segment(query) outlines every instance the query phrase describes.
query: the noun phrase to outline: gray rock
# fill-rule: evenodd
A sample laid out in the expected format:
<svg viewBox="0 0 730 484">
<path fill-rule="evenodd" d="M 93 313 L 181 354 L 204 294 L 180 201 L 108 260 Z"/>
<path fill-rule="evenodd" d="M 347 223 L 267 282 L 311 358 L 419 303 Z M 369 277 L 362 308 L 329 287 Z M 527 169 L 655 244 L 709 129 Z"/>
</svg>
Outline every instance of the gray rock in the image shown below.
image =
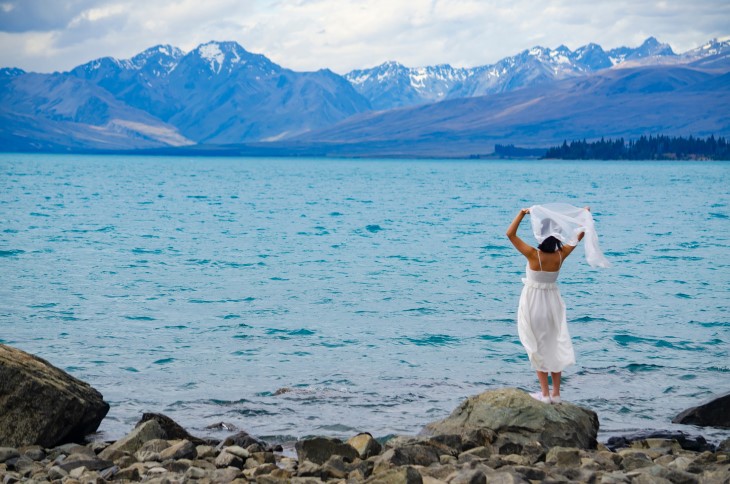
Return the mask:
<svg viewBox="0 0 730 484">
<path fill-rule="evenodd" d="M 493 431 L 504 441 L 519 444 L 536 441 L 547 447 L 560 446 L 593 449 L 597 446 L 598 417 L 594 412 L 569 403 L 558 405 L 546 405 L 533 399 L 525 392 L 515 389 L 492 390 L 468 398 L 444 420 L 428 424 L 422 432 L 429 435 L 450 434 L 462 434 L 467 431 L 485 429 Z"/>
<path fill-rule="evenodd" d="M 192 463 L 189 459 L 180 459 L 178 460 L 168 460 L 164 462 L 162 466 L 167 470 L 171 472 L 179 474 L 183 474 L 191 467 Z"/>
<path fill-rule="evenodd" d="M 361 433 L 348 439 L 347 443 L 353 447 L 358 453 L 361 459 L 366 459 L 372 456 L 379 454 L 383 447 L 373 437 L 370 433 Z"/>
<path fill-rule="evenodd" d="M 195 448 L 199 459 L 211 458 L 216 456 L 216 450 L 214 447 L 206 445 L 199 445 Z"/>
<path fill-rule="evenodd" d="M 164 431 L 167 439 L 172 440 L 187 440 L 197 445 L 211 444 L 212 440 L 199 438 L 191 435 L 181 426 L 172 419 L 163 414 L 153 413 L 143 413 L 142 417 L 136 425 L 137 428 L 146 422 L 155 420 Z"/>
<path fill-rule="evenodd" d="M 168 440 L 164 439 L 153 439 L 146 442 L 141 446 L 139 450 L 140 452 L 145 451 L 150 451 L 154 452 L 159 453 L 171 446 L 171 444 Z"/>
<path fill-rule="evenodd" d="M 251 453 L 247 450 L 239 446 L 230 446 L 223 449 L 223 451 L 237 456 L 243 459 L 247 459 L 247 458 L 251 457 Z"/>
<path fill-rule="evenodd" d="M 257 444 L 264 450 L 266 446 L 264 442 L 260 441 L 246 432 L 245 431 L 241 431 L 228 437 L 221 442 L 218 446 L 219 449 L 225 447 L 236 445 L 243 448 L 247 448 L 252 445 Z"/>
<path fill-rule="evenodd" d="M 339 440 L 339 439 L 320 437 L 297 441 L 295 447 L 299 461 L 300 462 L 308 460 L 317 464 L 322 465 L 333 455 L 340 455 L 350 460 L 352 460 L 359 457 L 358 451 L 350 445 Z"/>
<path fill-rule="evenodd" d="M 135 459 L 140 462 L 158 462 L 162 461 L 160 453 L 152 450 L 143 450 L 141 449 L 134 454 Z"/>
<path fill-rule="evenodd" d="M 188 479 L 201 479 L 205 477 L 206 476 L 206 472 L 205 470 L 198 467 L 189 467 L 186 471 L 184 476 Z"/>
<path fill-rule="evenodd" d="M 489 484 L 523 484 L 527 482 L 520 476 L 516 474 L 510 472 L 498 471 L 487 475 L 487 479 Z"/>
<path fill-rule="evenodd" d="M 134 466 L 129 466 L 131 467 L 124 468 L 119 471 L 115 474 L 115 479 L 123 481 L 138 481 L 140 478 L 140 473 L 138 468 Z"/>
<path fill-rule="evenodd" d="M 138 426 L 131 432 L 102 451 L 99 455 L 102 459 L 113 459 L 116 451 L 124 452 L 135 453 L 141 448 L 143 444 L 154 439 L 164 439 L 167 437 L 165 432 L 156 420 L 150 420 Z"/>
<path fill-rule="evenodd" d="M 377 474 L 394 467 L 414 465 L 421 466 L 428 466 L 434 463 L 440 463 L 440 454 L 437 449 L 427 445 L 415 444 L 389 449 L 375 459 L 374 468 L 373 472 Z"/>
<path fill-rule="evenodd" d="M 730 393 L 728 393 L 698 406 L 687 409 L 676 416 L 672 421 L 672 423 L 726 428 L 730 428 Z"/>
<path fill-rule="evenodd" d="M 165 449 L 160 452 L 160 457 L 163 461 L 170 459 L 176 460 L 181 459 L 194 459 L 197 457 L 197 453 L 195 444 L 187 440 L 183 440 Z"/>
<path fill-rule="evenodd" d="M 449 484 L 487 484 L 487 479 L 485 474 L 479 470 L 471 470 L 467 469 L 458 473 L 458 474 L 449 480 Z"/>
<path fill-rule="evenodd" d="M 62 479 L 67 476 L 68 476 L 68 472 L 58 466 L 51 466 L 48 471 L 48 476 L 49 480 L 57 480 Z"/>
<path fill-rule="evenodd" d="M 20 455 L 17 449 L 10 447 L 0 447 L 0 463 L 4 463 L 10 459 L 19 457 Z"/>
<path fill-rule="evenodd" d="M 19 449 L 22 454 L 34 461 L 39 461 L 43 460 L 46 456 L 45 451 L 39 446 L 31 446 L 25 447 Z"/>
<path fill-rule="evenodd" d="M 626 471 L 632 471 L 644 467 L 652 466 L 653 462 L 645 455 L 638 453 L 632 453 L 623 456 L 623 459 L 621 465 L 622 469 Z"/>
<path fill-rule="evenodd" d="M 212 477 L 213 482 L 220 483 L 225 483 L 233 481 L 241 476 L 241 471 L 235 468 L 229 468 L 225 468 L 217 469 L 213 472 Z"/>
<path fill-rule="evenodd" d="M 553 447 L 548 452 L 546 458 L 546 463 L 555 465 L 559 467 L 579 467 L 581 464 L 581 459 L 579 450 L 575 448 Z"/>
<path fill-rule="evenodd" d="M 423 484 L 423 479 L 419 472 L 414 468 L 410 466 L 405 466 L 401 467 L 398 467 L 373 476 L 363 482 L 370 484 Z"/>
<path fill-rule="evenodd" d="M 74 454 L 57 465 L 67 472 L 79 467 L 84 467 L 87 469 L 92 471 L 104 469 L 115 465 L 112 461 L 105 460 L 97 458 L 98 457 L 91 458 L 82 454 Z"/>
<path fill-rule="evenodd" d="M 242 469 L 245 461 L 240 457 L 231 453 L 223 451 L 216 457 L 215 462 L 215 466 L 219 468 L 232 467 Z"/>
<path fill-rule="evenodd" d="M 103 401 L 102 395 L 88 384 L 55 367 L 46 361 L 17 349 L 0 344 L 0 428 L 0 444 L 16 447 L 27 445 L 38 445 L 49 448 L 64 442 L 83 439 L 87 435 L 96 431 L 100 423 L 109 410 L 109 405 Z"/>
<path fill-rule="evenodd" d="M 297 471 L 297 475 L 301 477 L 313 477 L 320 478 L 322 475 L 322 467 L 314 462 L 307 460 L 301 461 L 300 459 L 299 464 Z"/>
</svg>

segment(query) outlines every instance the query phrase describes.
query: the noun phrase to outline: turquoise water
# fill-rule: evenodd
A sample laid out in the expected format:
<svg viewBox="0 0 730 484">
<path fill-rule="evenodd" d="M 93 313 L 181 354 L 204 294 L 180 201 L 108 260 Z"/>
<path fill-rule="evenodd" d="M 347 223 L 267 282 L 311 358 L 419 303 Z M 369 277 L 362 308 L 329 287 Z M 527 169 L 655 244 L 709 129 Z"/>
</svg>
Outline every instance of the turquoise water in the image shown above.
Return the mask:
<svg viewBox="0 0 730 484">
<path fill-rule="evenodd" d="M 730 163 L 589 162 L 163 158 L 0 154 L 0 341 L 36 354 L 97 387 L 112 407 L 100 430 L 107 439 L 126 434 L 144 411 L 164 412 L 195 433 L 217 436 L 203 427 L 223 420 L 262 437 L 282 441 L 314 434 L 348 436 L 361 429 L 377 435 L 418 432 L 425 423 L 444 417 L 465 397 L 489 389 L 513 385 L 533 392 L 538 386 L 516 334 L 515 316 L 525 262 L 503 234 L 519 207 L 556 200 L 593 208 L 602 247 L 615 266 L 607 271 L 586 266 L 581 248 L 566 262 L 560 281 L 578 362 L 564 373 L 563 399 L 595 409 L 601 421 L 601 438 L 642 429 L 681 429 L 719 439 L 730 432 L 670 425 L 677 412 L 730 389 L 730 302 Z M 527 221 L 519 233 L 529 239 Z"/>
</svg>

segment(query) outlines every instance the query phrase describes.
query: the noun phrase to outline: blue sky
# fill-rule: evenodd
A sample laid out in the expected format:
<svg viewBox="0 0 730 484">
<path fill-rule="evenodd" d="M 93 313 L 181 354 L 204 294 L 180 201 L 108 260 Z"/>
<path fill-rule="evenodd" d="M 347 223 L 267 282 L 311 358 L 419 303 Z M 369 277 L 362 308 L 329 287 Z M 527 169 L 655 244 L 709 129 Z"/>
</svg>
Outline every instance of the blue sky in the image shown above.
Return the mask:
<svg viewBox="0 0 730 484">
<path fill-rule="evenodd" d="M 70 69 L 87 61 L 108 55 L 120 58 L 128 58 L 153 45 L 170 44 L 187 51 L 209 40 L 236 40 L 249 51 L 263 54 L 282 66 L 298 70 L 329 68 L 341 74 L 356 68 L 371 67 L 388 60 L 396 60 L 410 67 L 447 63 L 461 67 L 484 65 L 537 45 L 554 48 L 563 43 L 573 49 L 590 42 L 597 42 L 607 49 L 624 45 L 637 47 L 647 36 L 654 36 L 681 52 L 694 48 L 715 37 L 726 38 L 730 33 L 730 3 L 726 0 L 665 1 L 633 0 L 519 0 L 507 1 L 485 0 L 179 0 L 0 0 L 0 66 L 39 72 Z"/>
</svg>

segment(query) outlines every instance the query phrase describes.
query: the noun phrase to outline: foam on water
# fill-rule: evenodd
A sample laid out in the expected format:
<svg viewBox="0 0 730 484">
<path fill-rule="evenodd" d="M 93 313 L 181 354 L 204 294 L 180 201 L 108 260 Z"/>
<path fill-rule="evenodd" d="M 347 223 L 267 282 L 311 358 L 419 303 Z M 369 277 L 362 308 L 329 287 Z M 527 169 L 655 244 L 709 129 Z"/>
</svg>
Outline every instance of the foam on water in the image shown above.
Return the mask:
<svg viewBox="0 0 730 484">
<path fill-rule="evenodd" d="M 552 200 L 592 206 L 603 248 L 615 267 L 605 271 L 586 266 L 581 248 L 567 261 L 560 282 L 579 364 L 564 376 L 564 398 L 598 411 L 603 436 L 643 429 L 690 429 L 668 423 L 677 412 L 728 389 L 730 198 L 728 163 L 674 163 L 301 160 L 13 155 L 0 155 L 0 341 L 37 354 L 98 388 L 113 407 L 101 426 L 104 438 L 117 438 L 128 431 L 144 411 L 164 412 L 198 434 L 217 435 L 204 427 L 223 420 L 261 436 L 282 440 L 316 434 L 347 436 L 362 429 L 380 435 L 418 432 L 425 423 L 444 417 L 466 397 L 489 388 L 516 386 L 533 391 L 537 383 L 517 336 L 514 319 L 525 263 L 503 235 L 518 208 Z M 727 436 L 727 431 L 701 429 L 709 438 Z M 530 240 L 526 222 L 520 233 Z"/>
</svg>

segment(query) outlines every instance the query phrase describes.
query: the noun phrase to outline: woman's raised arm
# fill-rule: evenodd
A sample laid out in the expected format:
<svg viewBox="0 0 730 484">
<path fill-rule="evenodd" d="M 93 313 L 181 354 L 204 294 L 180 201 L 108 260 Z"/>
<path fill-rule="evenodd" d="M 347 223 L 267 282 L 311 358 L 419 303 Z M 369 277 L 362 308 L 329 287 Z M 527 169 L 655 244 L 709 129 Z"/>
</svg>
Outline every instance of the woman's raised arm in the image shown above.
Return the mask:
<svg viewBox="0 0 730 484">
<path fill-rule="evenodd" d="M 523 241 L 517 236 L 517 231 L 520 224 L 525 215 L 529 213 L 529 209 L 526 208 L 519 211 L 506 231 L 506 235 L 517 250 L 529 259 L 535 251 L 534 248 Z"/>
</svg>

